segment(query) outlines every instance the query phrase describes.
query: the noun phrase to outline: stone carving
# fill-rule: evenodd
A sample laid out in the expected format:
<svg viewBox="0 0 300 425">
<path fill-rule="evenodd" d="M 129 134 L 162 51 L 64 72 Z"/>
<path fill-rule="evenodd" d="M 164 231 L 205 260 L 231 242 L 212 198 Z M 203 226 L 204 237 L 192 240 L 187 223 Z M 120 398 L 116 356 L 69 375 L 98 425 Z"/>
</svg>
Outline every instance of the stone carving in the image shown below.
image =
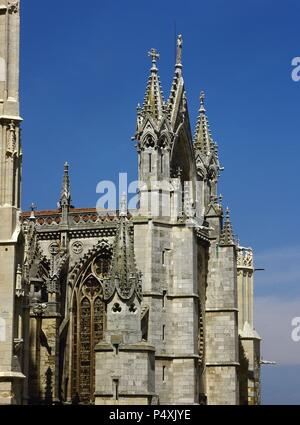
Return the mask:
<svg viewBox="0 0 300 425">
<path fill-rule="evenodd" d="M 72 245 L 72 250 L 74 254 L 80 254 L 83 250 L 83 243 L 79 241 L 75 241 Z"/>
<path fill-rule="evenodd" d="M 9 125 L 9 132 L 7 142 L 7 153 L 12 154 L 14 154 L 16 151 L 16 130 L 14 121 L 11 121 Z"/>
<path fill-rule="evenodd" d="M 253 253 L 251 248 L 243 248 L 238 251 L 237 260 L 237 266 L 241 268 L 245 267 L 246 268 L 253 268 Z"/>
<path fill-rule="evenodd" d="M 102 288 L 100 282 L 93 276 L 89 276 L 84 283 L 82 289 L 83 294 L 88 296 L 92 298 L 102 293 Z"/>
<path fill-rule="evenodd" d="M 129 308 L 129 312 L 134 314 L 135 313 L 137 312 L 137 308 L 135 304 L 133 304 L 135 303 L 131 304 Z"/>
<path fill-rule="evenodd" d="M 252 250 L 248 250 L 247 249 L 246 254 L 244 258 L 244 262 L 247 267 L 253 267 L 253 255 Z"/>
<path fill-rule="evenodd" d="M 44 304 L 38 303 L 33 306 L 33 313 L 37 316 L 41 316 L 46 312 L 47 308 L 47 304 L 43 303 Z"/>
<path fill-rule="evenodd" d="M 182 35 L 178 35 L 177 40 L 177 49 L 176 60 L 176 64 L 179 65 L 182 63 L 182 52 L 183 40 Z"/>
<path fill-rule="evenodd" d="M 58 242 L 54 242 L 50 244 L 49 249 L 50 254 L 53 256 L 57 255 L 59 253 L 60 247 Z"/>
<path fill-rule="evenodd" d="M 119 313 L 123 310 L 122 309 L 119 303 L 115 303 L 112 308 L 112 311 L 115 313 Z"/>
<path fill-rule="evenodd" d="M 8 10 L 10 14 L 15 14 L 19 12 L 19 0 L 10 0 L 8 3 Z"/>
<path fill-rule="evenodd" d="M 16 280 L 16 296 L 19 297 L 24 296 L 25 292 L 22 286 L 22 269 L 20 264 L 19 263 L 17 267 Z"/>
</svg>

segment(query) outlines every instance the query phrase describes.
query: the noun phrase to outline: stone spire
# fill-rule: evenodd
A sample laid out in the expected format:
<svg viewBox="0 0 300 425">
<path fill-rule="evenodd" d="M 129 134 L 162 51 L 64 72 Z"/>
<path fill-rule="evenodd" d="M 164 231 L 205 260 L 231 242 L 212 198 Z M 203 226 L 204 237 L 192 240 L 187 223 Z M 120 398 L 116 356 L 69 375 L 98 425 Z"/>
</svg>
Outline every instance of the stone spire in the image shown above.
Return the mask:
<svg viewBox="0 0 300 425">
<path fill-rule="evenodd" d="M 69 176 L 69 166 L 67 162 L 66 162 L 64 166 L 64 173 L 63 182 L 60 200 L 60 206 L 61 208 L 66 207 L 70 207 L 71 203 L 70 181 Z"/>
<path fill-rule="evenodd" d="M 230 218 L 230 212 L 228 206 L 226 210 L 226 215 L 225 220 L 222 231 L 220 237 L 220 245 L 222 246 L 235 245 L 234 237 L 233 232 L 232 226 Z"/>
<path fill-rule="evenodd" d="M 109 275 L 104 284 L 104 298 L 107 300 L 111 299 L 116 292 L 122 301 L 130 300 L 135 294 L 140 301 L 141 299 L 142 295 L 141 275 L 138 271 L 136 266 L 133 243 L 131 238 L 129 224 L 123 212 L 120 216 L 120 219 L 113 249 L 113 254 L 112 263 Z"/>
<path fill-rule="evenodd" d="M 168 101 L 168 112 L 171 123 L 174 129 L 179 113 L 186 110 L 186 97 L 183 78 L 182 73 L 182 54 L 183 40 L 182 35 L 178 35 L 177 40 L 176 59 L 175 68 L 175 72 L 172 83 L 170 95 Z"/>
<path fill-rule="evenodd" d="M 159 55 L 156 49 L 152 48 L 148 54 L 152 59 L 152 65 L 148 82 L 145 95 L 142 111 L 144 114 L 149 113 L 153 118 L 158 119 L 162 118 L 164 104 L 162 91 L 161 90 L 160 82 L 158 74 L 158 69 L 156 64 L 158 59 L 159 59 Z"/>
<path fill-rule="evenodd" d="M 212 139 L 207 116 L 204 102 L 205 98 L 205 94 L 204 91 L 201 91 L 200 96 L 200 107 L 196 125 L 196 128 L 194 136 L 194 141 L 193 139 L 195 149 L 201 153 L 205 155 L 209 156 L 212 151 L 215 151 L 216 147 Z"/>
</svg>

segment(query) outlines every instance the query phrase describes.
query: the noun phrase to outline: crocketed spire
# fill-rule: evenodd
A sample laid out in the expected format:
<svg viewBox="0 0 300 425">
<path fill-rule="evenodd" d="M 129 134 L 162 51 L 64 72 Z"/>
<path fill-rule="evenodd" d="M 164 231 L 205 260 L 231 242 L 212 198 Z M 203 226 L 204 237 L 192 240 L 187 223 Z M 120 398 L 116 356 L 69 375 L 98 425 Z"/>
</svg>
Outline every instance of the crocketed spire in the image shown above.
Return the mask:
<svg viewBox="0 0 300 425">
<path fill-rule="evenodd" d="M 61 207 L 66 206 L 70 206 L 71 202 L 70 182 L 69 175 L 69 167 L 67 161 L 64 166 L 64 174 L 62 188 L 60 200 L 60 205 Z"/>
<path fill-rule="evenodd" d="M 194 146 L 196 150 L 205 155 L 210 155 L 213 150 L 217 154 L 217 147 L 214 143 L 211 136 L 210 128 L 208 120 L 206 113 L 205 104 L 204 106 L 205 95 L 204 91 L 201 91 L 200 96 L 200 107 L 198 116 L 196 126 L 194 137 Z"/>
<path fill-rule="evenodd" d="M 182 75 L 182 52 L 183 40 L 182 35 L 178 35 L 177 40 L 176 61 L 175 68 L 175 72 L 172 83 L 170 95 L 168 101 L 168 114 L 171 121 L 174 126 L 175 122 L 177 113 L 180 106 L 185 92 L 184 89 L 184 83 Z"/>
<path fill-rule="evenodd" d="M 113 255 L 111 269 L 108 277 L 104 282 L 104 296 L 106 300 L 110 299 L 116 291 L 122 300 L 130 300 L 135 292 L 137 296 L 141 301 L 142 293 L 141 274 L 137 269 L 135 261 L 134 248 L 130 233 L 130 225 L 125 216 L 124 210 L 120 216 L 120 220 L 118 226 L 113 249 Z"/>
<path fill-rule="evenodd" d="M 151 118 L 159 119 L 162 117 L 164 106 L 163 95 L 161 89 L 160 82 L 158 74 L 158 69 L 156 63 L 159 58 L 159 54 L 153 47 L 148 54 L 152 59 L 152 63 L 151 72 L 149 77 L 144 100 L 142 111 L 144 113 L 148 113 L 153 117 Z"/>
<path fill-rule="evenodd" d="M 227 246 L 228 245 L 235 245 L 235 243 L 232 226 L 230 218 L 230 212 L 228 206 L 226 210 L 226 215 L 222 231 L 220 237 L 220 241 L 219 245 Z"/>
</svg>

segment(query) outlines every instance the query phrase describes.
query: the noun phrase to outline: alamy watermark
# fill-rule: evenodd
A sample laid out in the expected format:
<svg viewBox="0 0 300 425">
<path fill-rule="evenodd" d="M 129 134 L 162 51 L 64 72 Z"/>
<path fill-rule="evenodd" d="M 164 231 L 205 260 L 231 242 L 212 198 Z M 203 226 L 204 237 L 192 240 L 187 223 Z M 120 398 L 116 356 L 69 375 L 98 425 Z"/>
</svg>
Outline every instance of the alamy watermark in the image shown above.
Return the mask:
<svg viewBox="0 0 300 425">
<path fill-rule="evenodd" d="M 300 342 L 300 317 L 294 317 L 291 322 L 291 326 L 294 328 L 291 333 L 291 337 L 294 342 Z"/>
<path fill-rule="evenodd" d="M 296 82 L 300 81 L 300 57 L 294 57 L 291 62 L 291 65 L 294 67 L 291 73 L 291 77 L 294 82 Z"/>
<path fill-rule="evenodd" d="M 116 212 L 118 203 L 120 212 L 137 211 L 141 214 L 153 217 L 173 218 L 184 217 L 191 220 L 189 224 L 199 225 L 204 215 L 204 199 L 202 182 L 198 181 L 182 181 L 178 178 L 158 181 L 154 179 L 147 179 L 147 181 L 133 181 L 129 183 L 127 173 L 120 173 L 118 186 L 112 181 L 101 181 L 97 184 L 96 193 L 100 194 L 96 206 L 97 211 L 100 215 L 105 210 L 112 212 Z"/>
</svg>

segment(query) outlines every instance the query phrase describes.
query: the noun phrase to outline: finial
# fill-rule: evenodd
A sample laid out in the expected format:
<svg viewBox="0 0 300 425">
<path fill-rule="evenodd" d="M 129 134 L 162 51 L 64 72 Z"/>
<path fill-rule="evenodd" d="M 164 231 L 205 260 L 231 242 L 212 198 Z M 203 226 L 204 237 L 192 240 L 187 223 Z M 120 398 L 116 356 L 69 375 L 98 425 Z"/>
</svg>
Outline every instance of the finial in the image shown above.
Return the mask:
<svg viewBox="0 0 300 425">
<path fill-rule="evenodd" d="M 177 38 L 177 43 L 176 60 L 176 67 L 182 67 L 182 53 L 183 39 L 181 34 L 179 34 Z"/>
<path fill-rule="evenodd" d="M 204 112 L 206 111 L 205 108 L 204 104 L 205 98 L 205 92 L 202 90 L 200 93 L 200 112 Z"/>
<path fill-rule="evenodd" d="M 37 207 L 33 202 L 30 207 L 31 211 L 30 220 L 34 220 L 36 219 L 35 215 L 35 211 L 37 208 Z"/>
<path fill-rule="evenodd" d="M 65 206 L 70 206 L 71 199 L 70 188 L 69 170 L 69 166 L 68 162 L 65 162 L 64 167 L 64 172 L 62 188 L 60 200 L 59 205 L 60 203 L 60 207 Z"/>
<path fill-rule="evenodd" d="M 156 70 L 157 69 L 156 64 L 156 63 L 160 56 L 156 49 L 154 48 L 150 48 L 152 49 L 148 52 L 148 56 L 152 58 L 152 70 Z"/>
<path fill-rule="evenodd" d="M 204 105 L 205 93 L 203 90 L 200 92 L 200 103 Z"/>
<path fill-rule="evenodd" d="M 120 214 L 119 212 L 120 217 L 127 217 L 127 197 L 125 192 L 123 192 L 121 196 L 120 203 Z"/>
</svg>

